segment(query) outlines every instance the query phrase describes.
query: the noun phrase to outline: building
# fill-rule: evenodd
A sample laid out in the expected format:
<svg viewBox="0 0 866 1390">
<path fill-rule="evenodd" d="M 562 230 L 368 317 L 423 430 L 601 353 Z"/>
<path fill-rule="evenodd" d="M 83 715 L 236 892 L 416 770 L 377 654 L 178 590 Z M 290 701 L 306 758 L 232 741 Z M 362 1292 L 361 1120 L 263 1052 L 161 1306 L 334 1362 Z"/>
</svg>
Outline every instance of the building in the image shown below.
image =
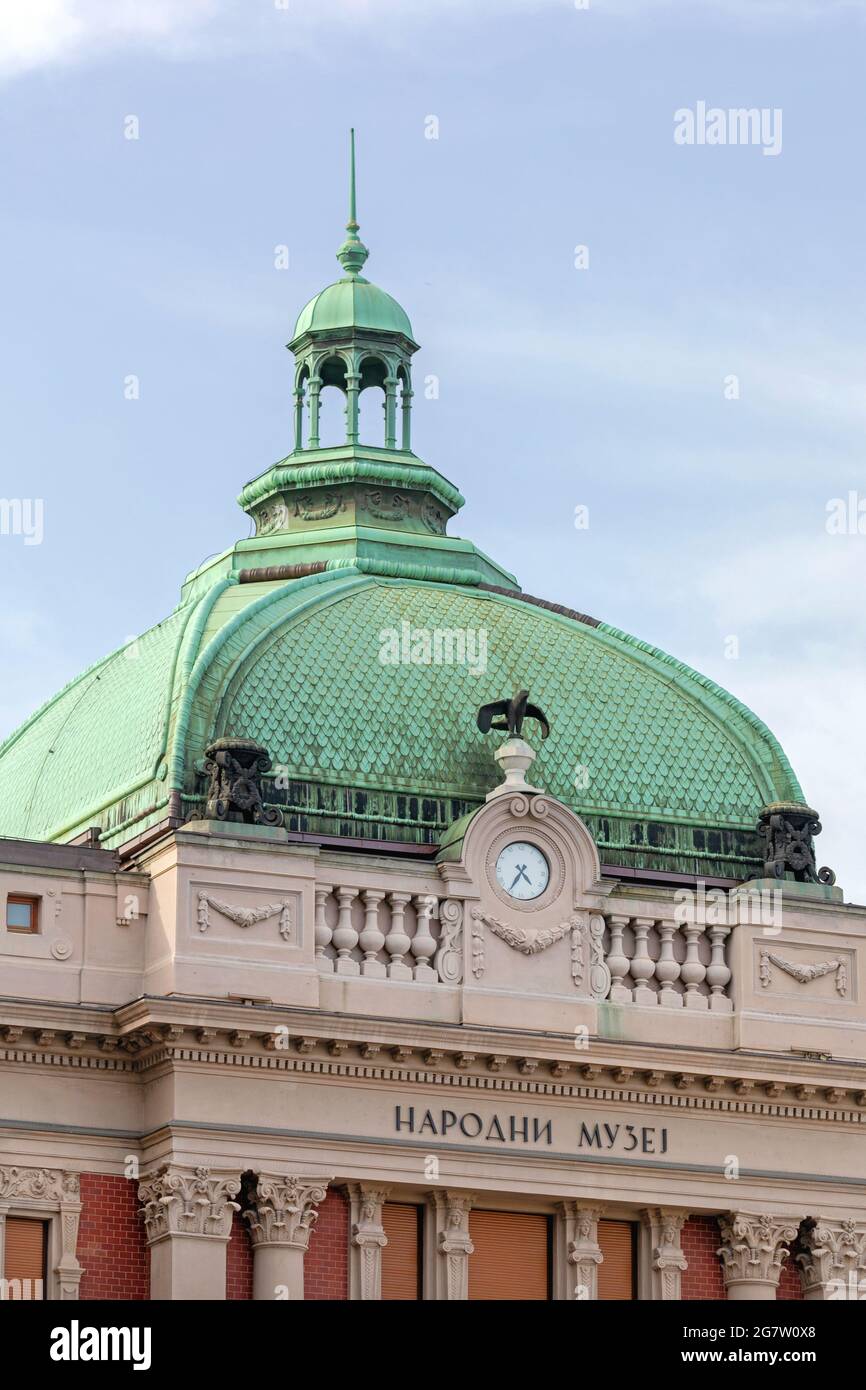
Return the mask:
<svg viewBox="0 0 866 1390">
<path fill-rule="evenodd" d="M 303 308 L 294 330 L 294 450 L 240 493 L 256 531 L 189 575 L 171 616 L 67 686 L 0 748 L 2 930 L 0 1240 L 5 1296 L 59 1299 L 856 1299 L 866 1287 L 866 910 L 849 904 L 813 855 L 818 823 L 777 740 L 757 717 L 706 677 L 607 624 L 522 592 L 515 576 L 448 529 L 464 501 L 455 486 L 411 451 L 413 331 L 403 308 L 361 275 L 368 254 L 357 233 L 353 180 L 342 277 Z M 322 442 L 321 396 L 330 387 L 345 394 L 345 441 Z M 383 437 L 370 445 L 361 397 L 384 402 Z"/>
</svg>

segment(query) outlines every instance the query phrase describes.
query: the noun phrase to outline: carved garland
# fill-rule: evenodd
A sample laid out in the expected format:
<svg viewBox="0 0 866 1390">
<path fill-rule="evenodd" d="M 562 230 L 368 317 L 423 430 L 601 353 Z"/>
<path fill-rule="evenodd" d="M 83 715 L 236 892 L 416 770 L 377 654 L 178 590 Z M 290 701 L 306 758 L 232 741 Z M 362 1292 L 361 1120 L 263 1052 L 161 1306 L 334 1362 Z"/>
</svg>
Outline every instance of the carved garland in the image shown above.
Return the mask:
<svg viewBox="0 0 866 1390">
<path fill-rule="evenodd" d="M 547 928 L 534 930 L 519 926 L 512 926 L 477 908 L 471 910 L 472 926 L 472 974 L 480 979 L 485 970 L 484 931 L 485 926 L 510 947 L 527 956 L 538 954 L 570 934 L 571 938 L 571 973 L 573 982 L 578 988 L 583 984 L 585 967 L 584 950 L 584 923 L 576 913 L 564 922 Z M 602 942 L 603 920 L 591 917 L 589 926 L 590 990 L 594 997 L 604 998 L 610 985 L 610 972 L 604 963 Z"/>
<path fill-rule="evenodd" d="M 290 903 L 286 900 L 275 904 L 267 904 L 258 908 L 244 908 L 232 905 L 210 895 L 202 889 L 198 894 L 197 920 L 200 933 L 207 931 L 210 925 L 209 908 L 216 910 L 240 927 L 247 928 L 280 913 L 279 932 L 285 941 L 290 938 L 292 930 L 291 911 Z"/>
<path fill-rule="evenodd" d="M 762 950 L 760 954 L 759 978 L 763 987 L 768 988 L 771 982 L 770 962 L 802 984 L 810 982 L 835 971 L 837 992 L 844 997 L 847 992 L 847 966 L 843 958 L 836 958 L 822 962 L 806 964 L 792 962 L 766 950 Z"/>
</svg>

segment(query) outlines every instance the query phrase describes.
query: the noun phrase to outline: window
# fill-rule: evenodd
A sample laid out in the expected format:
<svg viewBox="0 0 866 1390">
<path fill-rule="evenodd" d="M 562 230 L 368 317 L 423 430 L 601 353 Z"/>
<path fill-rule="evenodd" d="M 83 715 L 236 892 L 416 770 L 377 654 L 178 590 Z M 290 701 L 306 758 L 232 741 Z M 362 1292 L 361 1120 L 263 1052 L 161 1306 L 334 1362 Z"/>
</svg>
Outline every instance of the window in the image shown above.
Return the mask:
<svg viewBox="0 0 866 1390">
<path fill-rule="evenodd" d="M 39 905 L 39 898 L 21 895 L 9 894 L 7 898 L 6 913 L 6 929 L 13 932 L 38 933 Z"/>
<path fill-rule="evenodd" d="M 600 1220 L 598 1224 L 598 1241 L 604 1260 L 598 1268 L 598 1299 L 606 1301 L 615 1300 L 634 1300 L 636 1296 L 635 1282 L 636 1274 L 635 1247 L 637 1230 L 635 1225 L 626 1221 Z"/>
<path fill-rule="evenodd" d="M 382 1301 L 405 1300 L 419 1300 L 421 1296 L 421 1239 L 422 1207 L 414 1205 L 386 1202 L 382 1210 L 382 1223 L 388 1242 L 382 1252 L 381 1295 Z"/>
<path fill-rule="evenodd" d="M 469 1300 L 527 1300 L 542 1301 L 550 1299 L 551 1223 L 546 1215 L 480 1210 L 474 1209 L 470 1212 L 469 1229 L 475 1252 L 469 1257 Z"/>
<path fill-rule="evenodd" d="M 5 1223 L 5 1251 L 3 1275 L 3 1282 L 0 1286 L 0 1300 L 43 1300 L 45 1296 L 46 1258 L 47 1250 L 47 1223 L 38 1220 L 7 1216 Z"/>
</svg>

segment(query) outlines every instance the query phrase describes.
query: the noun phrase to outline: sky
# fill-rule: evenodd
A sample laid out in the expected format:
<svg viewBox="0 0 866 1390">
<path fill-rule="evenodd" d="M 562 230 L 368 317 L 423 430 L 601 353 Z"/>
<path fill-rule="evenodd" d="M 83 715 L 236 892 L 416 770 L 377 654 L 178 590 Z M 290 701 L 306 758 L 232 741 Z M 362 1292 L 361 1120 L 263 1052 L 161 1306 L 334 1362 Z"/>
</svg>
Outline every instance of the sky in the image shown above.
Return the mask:
<svg viewBox="0 0 866 1390">
<path fill-rule="evenodd" d="M 866 902 L 861 820 L 866 785 L 864 611 L 866 553 L 863 105 L 866 0 L 315 0 L 5 0 L 0 12 L 0 122 L 4 193 L 0 218 L 0 496 L 40 505 L 2 533 L 0 737 L 84 668 L 173 609 L 185 574 L 250 530 L 235 500 L 241 486 L 291 449 L 291 357 L 285 350 L 300 305 L 341 272 L 333 256 L 345 233 L 347 128 L 358 131 L 358 221 L 371 255 L 364 272 L 405 306 L 420 344 L 415 374 L 439 379 L 436 399 L 415 391 L 413 447 L 465 493 L 466 507 L 450 526 L 516 573 L 525 591 L 589 613 L 664 649 L 729 688 L 776 732 L 825 828 L 816 846 L 851 901 Z M 702 110 L 758 109 L 767 135 L 756 143 L 697 141 Z"/>
</svg>

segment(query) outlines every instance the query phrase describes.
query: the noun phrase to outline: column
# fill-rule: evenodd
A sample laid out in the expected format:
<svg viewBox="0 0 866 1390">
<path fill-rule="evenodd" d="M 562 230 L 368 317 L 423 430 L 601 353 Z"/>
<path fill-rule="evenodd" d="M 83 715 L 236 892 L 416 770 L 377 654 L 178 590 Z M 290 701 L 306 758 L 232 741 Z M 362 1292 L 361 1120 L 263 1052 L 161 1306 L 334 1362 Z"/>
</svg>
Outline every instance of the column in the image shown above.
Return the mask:
<svg viewBox="0 0 866 1390">
<path fill-rule="evenodd" d="M 408 385 L 408 378 L 404 378 L 401 396 L 402 426 L 402 451 L 411 452 L 411 401 L 413 393 Z"/>
<path fill-rule="evenodd" d="M 688 1216 L 688 1212 L 669 1208 L 650 1208 L 642 1211 L 641 1254 L 639 1277 L 639 1298 L 657 1301 L 681 1301 L 681 1274 L 689 1267 L 681 1247 L 681 1233 Z"/>
<path fill-rule="evenodd" d="M 765 1214 L 730 1212 L 718 1217 L 722 1238 L 722 1245 L 719 1252 L 728 1300 L 775 1300 L 783 1262 L 787 1257 L 786 1246 L 797 1237 L 799 1219 Z"/>
<path fill-rule="evenodd" d="M 396 449 L 396 397 L 397 379 L 389 376 L 384 380 L 385 398 L 385 448 Z"/>
<path fill-rule="evenodd" d="M 468 1301 L 469 1269 L 469 1257 L 474 1250 L 469 1233 L 469 1213 L 473 1200 L 470 1193 L 447 1191 L 435 1191 L 431 1194 L 434 1206 L 435 1240 L 434 1295 L 435 1300 Z"/>
<path fill-rule="evenodd" d="M 233 1199 L 241 1189 L 238 1177 L 213 1176 L 208 1167 L 186 1168 L 173 1164 L 167 1164 L 140 1181 L 138 1188 L 151 1256 L 151 1300 L 226 1300 L 226 1248 L 231 1229 L 232 1214 L 240 1208 Z"/>
<path fill-rule="evenodd" d="M 319 426 L 320 394 L 323 382 L 317 377 L 309 379 L 308 389 L 310 416 L 310 424 L 307 448 L 319 448 Z"/>
<path fill-rule="evenodd" d="M 304 1257 L 308 1248 L 310 1235 L 318 1216 L 317 1206 L 324 1200 L 327 1188 L 333 1177 L 279 1176 L 260 1174 L 254 1190 L 249 1195 L 250 1204 L 243 1217 L 249 1224 L 254 1263 L 253 1282 L 253 1298 L 258 1301 L 281 1300 L 299 1301 L 304 1299 Z"/>
<path fill-rule="evenodd" d="M 810 1301 L 863 1300 L 866 1296 L 866 1221 L 820 1219 L 807 1221 L 802 1228 L 794 1261 L 799 1266 L 804 1299 Z"/>
<path fill-rule="evenodd" d="M 347 443 L 356 444 L 359 439 L 359 395 L 361 378 L 359 373 L 351 371 L 346 374 L 346 394 L 347 398 L 346 409 L 347 431 Z"/>
<path fill-rule="evenodd" d="M 382 1251 L 388 1240 L 382 1224 L 382 1209 L 390 1191 L 390 1187 L 364 1182 L 347 1184 L 350 1203 L 350 1222 L 351 1232 L 349 1270 L 349 1300 L 372 1301 L 381 1300 L 381 1275 Z"/>
<path fill-rule="evenodd" d="M 559 1203 L 557 1211 L 554 1251 L 554 1296 L 557 1300 L 597 1301 L 597 1271 L 604 1258 L 598 1243 L 598 1222 L 604 1211 L 603 1205 L 570 1200 Z"/>
<path fill-rule="evenodd" d="M 294 390 L 294 447 L 295 451 L 301 451 L 303 444 L 303 425 L 304 391 L 303 384 Z"/>
</svg>

